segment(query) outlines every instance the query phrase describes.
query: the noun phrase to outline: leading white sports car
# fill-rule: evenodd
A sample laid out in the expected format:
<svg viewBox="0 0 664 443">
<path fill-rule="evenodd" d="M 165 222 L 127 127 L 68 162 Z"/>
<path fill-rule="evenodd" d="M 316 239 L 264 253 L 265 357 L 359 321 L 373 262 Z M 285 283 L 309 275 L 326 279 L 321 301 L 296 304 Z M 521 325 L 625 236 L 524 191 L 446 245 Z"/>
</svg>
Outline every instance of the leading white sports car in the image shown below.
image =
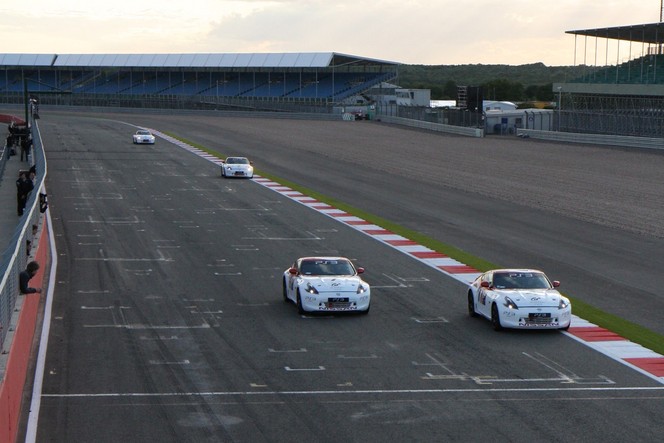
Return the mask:
<svg viewBox="0 0 664 443">
<path fill-rule="evenodd" d="M 155 144 L 155 136 L 151 134 L 151 132 L 147 130 L 143 129 L 139 129 L 133 136 L 133 144 Z"/>
<path fill-rule="evenodd" d="M 360 267 L 356 268 L 349 259 L 341 257 L 304 257 L 296 260 L 294 264 L 283 273 L 283 297 L 286 302 L 292 301 L 298 306 L 298 313 L 340 311 L 359 312 L 366 315 L 370 308 L 370 286 L 358 276 L 363 273 L 364 269 Z"/>
<path fill-rule="evenodd" d="M 253 163 L 245 157 L 227 157 L 221 166 L 221 173 L 222 177 L 240 177 L 253 178 Z"/>
<path fill-rule="evenodd" d="M 556 329 L 568 330 L 571 320 L 571 307 L 570 300 L 562 295 L 555 289 L 561 284 L 557 281 L 550 281 L 543 272 L 531 269 L 498 269 L 485 272 L 476 278 L 470 286 L 467 293 L 469 314 L 474 317 L 479 314 L 490 320 L 495 330 L 499 330 L 503 328 Z"/>
</svg>

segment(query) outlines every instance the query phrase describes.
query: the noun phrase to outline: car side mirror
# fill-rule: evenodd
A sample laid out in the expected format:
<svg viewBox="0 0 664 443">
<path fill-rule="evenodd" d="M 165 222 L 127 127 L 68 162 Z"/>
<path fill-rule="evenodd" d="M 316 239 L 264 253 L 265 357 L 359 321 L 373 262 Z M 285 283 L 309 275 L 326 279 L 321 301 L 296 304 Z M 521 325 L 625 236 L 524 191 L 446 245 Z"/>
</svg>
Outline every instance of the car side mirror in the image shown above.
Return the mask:
<svg viewBox="0 0 664 443">
<path fill-rule="evenodd" d="M 297 269 L 295 268 L 291 268 L 287 271 L 292 275 L 297 275 L 298 273 Z"/>
<path fill-rule="evenodd" d="M 365 271 L 366 270 L 362 267 L 358 267 L 357 269 L 357 273 L 360 274 L 364 273 Z"/>
<path fill-rule="evenodd" d="M 482 281 L 480 285 L 480 286 L 484 288 L 488 288 L 490 287 L 490 283 L 487 281 Z"/>
<path fill-rule="evenodd" d="M 556 288 L 560 286 L 560 281 L 556 281 L 558 280 L 554 281 L 553 280 L 552 284 L 554 288 Z"/>
</svg>

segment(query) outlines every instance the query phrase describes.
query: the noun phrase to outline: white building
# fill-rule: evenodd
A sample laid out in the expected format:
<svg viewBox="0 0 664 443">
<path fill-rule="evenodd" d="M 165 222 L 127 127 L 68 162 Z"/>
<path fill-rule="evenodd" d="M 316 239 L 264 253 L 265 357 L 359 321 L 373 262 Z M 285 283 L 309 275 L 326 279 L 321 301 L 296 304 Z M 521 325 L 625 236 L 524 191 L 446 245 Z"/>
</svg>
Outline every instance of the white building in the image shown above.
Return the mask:
<svg viewBox="0 0 664 443">
<path fill-rule="evenodd" d="M 397 88 L 395 91 L 397 105 L 402 106 L 414 106 L 429 107 L 431 103 L 431 89 L 413 89 Z"/>
<path fill-rule="evenodd" d="M 553 130 L 553 110 L 532 108 L 534 109 L 522 109 L 506 110 L 492 109 L 484 112 L 485 118 L 485 134 L 514 135 L 519 128 L 528 129 L 544 130 L 549 131 Z"/>
<path fill-rule="evenodd" d="M 498 110 L 505 111 L 513 111 L 517 109 L 517 105 L 511 102 L 505 101 L 499 101 L 483 100 L 483 109 L 485 112 L 488 111 Z"/>
</svg>

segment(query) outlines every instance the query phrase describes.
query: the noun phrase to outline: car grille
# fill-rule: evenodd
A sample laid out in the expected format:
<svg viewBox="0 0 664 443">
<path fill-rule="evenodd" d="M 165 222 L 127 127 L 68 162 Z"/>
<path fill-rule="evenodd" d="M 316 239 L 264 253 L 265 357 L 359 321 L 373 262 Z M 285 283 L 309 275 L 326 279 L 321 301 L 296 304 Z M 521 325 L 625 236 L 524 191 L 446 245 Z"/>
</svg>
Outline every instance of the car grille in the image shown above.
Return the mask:
<svg viewBox="0 0 664 443">
<path fill-rule="evenodd" d="M 327 307 L 333 309 L 346 309 L 351 307 L 351 303 L 349 302 L 330 302 L 326 303 Z"/>
</svg>

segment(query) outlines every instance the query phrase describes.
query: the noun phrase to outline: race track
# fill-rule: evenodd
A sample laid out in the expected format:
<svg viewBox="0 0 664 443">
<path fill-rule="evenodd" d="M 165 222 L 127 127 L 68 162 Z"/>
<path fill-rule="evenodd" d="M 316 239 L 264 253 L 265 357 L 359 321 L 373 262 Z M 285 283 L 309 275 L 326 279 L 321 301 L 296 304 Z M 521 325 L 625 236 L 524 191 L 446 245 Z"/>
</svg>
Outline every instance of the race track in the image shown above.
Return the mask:
<svg viewBox="0 0 664 443">
<path fill-rule="evenodd" d="M 656 288 L 664 229 L 660 174 L 664 157 L 657 152 L 549 144 L 509 138 L 470 139 L 409 130 L 370 122 L 324 122 L 169 116 L 43 114 L 40 123 L 48 160 L 48 187 L 59 262 L 38 435 L 40 441 L 415 441 L 509 441 L 650 441 L 662 432 L 662 385 L 556 331 L 494 333 L 488 322 L 470 319 L 466 313 L 464 285 L 364 235 L 252 181 L 220 179 L 217 165 L 160 139 L 154 146 L 132 146 L 130 123 L 172 133 L 228 155 L 248 155 L 263 170 L 465 250 L 498 265 L 542 267 L 568 294 L 662 333 L 658 316 L 663 302 Z M 298 316 L 295 307 L 281 300 L 281 273 L 296 257 L 311 254 L 344 254 L 366 268 L 374 299 L 369 316 Z"/>
</svg>

